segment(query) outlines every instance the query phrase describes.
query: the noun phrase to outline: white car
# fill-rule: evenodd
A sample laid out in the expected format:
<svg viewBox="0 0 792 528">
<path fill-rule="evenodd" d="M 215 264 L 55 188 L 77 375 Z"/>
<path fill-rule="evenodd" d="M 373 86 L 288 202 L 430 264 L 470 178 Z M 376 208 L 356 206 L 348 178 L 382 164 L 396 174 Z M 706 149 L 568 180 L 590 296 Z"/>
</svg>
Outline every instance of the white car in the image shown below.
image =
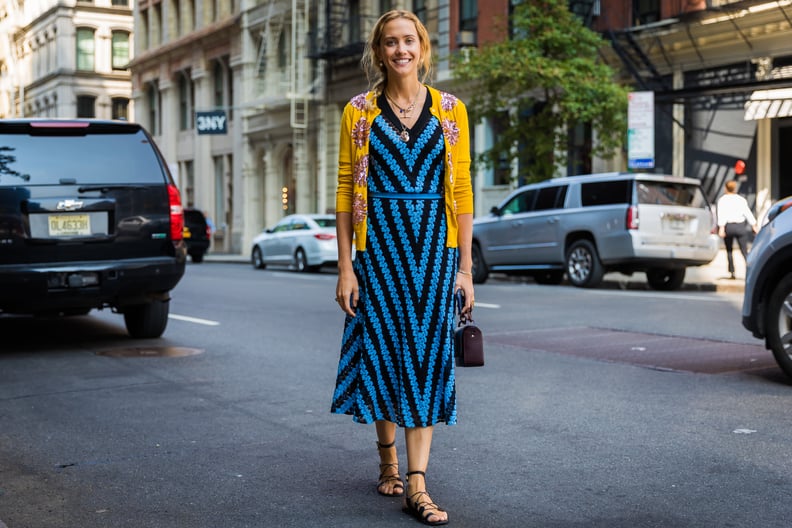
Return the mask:
<svg viewBox="0 0 792 528">
<path fill-rule="evenodd" d="M 316 271 L 324 264 L 337 264 L 338 258 L 336 235 L 336 220 L 333 214 L 295 214 L 284 217 L 273 227 L 265 230 L 254 238 L 251 253 L 251 262 L 255 268 L 262 269 L 269 265 L 282 265 L 298 271 Z"/>
</svg>

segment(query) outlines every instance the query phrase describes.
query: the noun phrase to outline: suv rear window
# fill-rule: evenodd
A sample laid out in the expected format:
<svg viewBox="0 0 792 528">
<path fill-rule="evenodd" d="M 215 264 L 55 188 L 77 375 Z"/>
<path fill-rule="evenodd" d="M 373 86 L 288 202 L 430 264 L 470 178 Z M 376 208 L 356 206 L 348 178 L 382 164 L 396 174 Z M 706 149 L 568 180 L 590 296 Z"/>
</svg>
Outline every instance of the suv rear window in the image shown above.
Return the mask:
<svg viewBox="0 0 792 528">
<path fill-rule="evenodd" d="M 592 206 L 622 204 L 630 204 L 632 192 L 632 180 L 616 180 L 586 183 L 581 184 L 581 203 L 583 207 Z"/>
<path fill-rule="evenodd" d="M 27 133 L 30 129 L 1 127 L 0 132 L 0 187 L 24 185 L 97 184 L 120 182 L 127 184 L 164 183 L 163 169 L 146 135 L 139 129 L 133 128 L 125 129 L 124 133 L 95 133 L 79 134 L 64 132 L 55 127 L 52 134 L 44 134 L 39 128 L 34 136 Z"/>
<path fill-rule="evenodd" d="M 640 181 L 637 188 L 638 192 L 638 200 L 639 204 L 671 205 L 703 208 L 707 208 L 709 204 L 699 186 L 690 184 L 648 181 Z"/>
</svg>

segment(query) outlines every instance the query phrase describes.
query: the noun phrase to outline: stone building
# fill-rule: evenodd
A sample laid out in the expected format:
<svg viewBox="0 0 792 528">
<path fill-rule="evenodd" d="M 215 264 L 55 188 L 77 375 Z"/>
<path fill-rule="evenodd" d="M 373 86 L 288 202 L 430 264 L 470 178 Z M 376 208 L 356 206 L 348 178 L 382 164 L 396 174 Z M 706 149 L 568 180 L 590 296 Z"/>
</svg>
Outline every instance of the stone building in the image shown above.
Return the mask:
<svg viewBox="0 0 792 528">
<path fill-rule="evenodd" d="M 42 0 L 36 1 L 0 0 L 0 117 L 73 117 L 126 118 L 132 114 L 130 77 L 127 69 L 133 40 L 133 18 L 129 0 Z"/>
</svg>

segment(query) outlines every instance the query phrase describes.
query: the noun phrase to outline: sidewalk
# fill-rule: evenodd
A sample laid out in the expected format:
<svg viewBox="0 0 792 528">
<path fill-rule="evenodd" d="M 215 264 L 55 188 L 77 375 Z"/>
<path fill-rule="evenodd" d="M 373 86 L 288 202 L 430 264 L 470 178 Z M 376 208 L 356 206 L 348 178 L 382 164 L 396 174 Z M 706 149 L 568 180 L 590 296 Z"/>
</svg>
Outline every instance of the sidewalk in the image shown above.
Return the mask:
<svg viewBox="0 0 792 528">
<path fill-rule="evenodd" d="M 735 248 L 734 254 L 735 270 L 736 279 L 728 279 L 726 251 L 722 247 L 709 265 L 687 268 L 682 290 L 695 290 L 740 293 L 744 292 L 745 270 L 745 262 L 739 251 Z M 605 275 L 603 285 L 607 287 L 625 289 L 648 289 L 645 273 L 636 272 L 631 277 L 620 273 L 609 273 Z M 210 252 L 205 255 L 205 262 L 241 263 L 251 265 L 249 255 L 214 253 Z"/>
</svg>

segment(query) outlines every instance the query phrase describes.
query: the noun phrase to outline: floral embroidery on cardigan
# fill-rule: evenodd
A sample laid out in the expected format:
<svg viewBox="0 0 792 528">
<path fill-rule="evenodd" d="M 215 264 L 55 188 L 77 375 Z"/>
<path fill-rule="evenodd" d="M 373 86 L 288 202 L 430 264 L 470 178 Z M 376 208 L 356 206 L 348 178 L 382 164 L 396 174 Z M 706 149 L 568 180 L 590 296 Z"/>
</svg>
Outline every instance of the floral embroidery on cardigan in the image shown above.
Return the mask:
<svg viewBox="0 0 792 528">
<path fill-rule="evenodd" d="M 365 221 L 367 216 L 367 205 L 366 201 L 361 193 L 355 193 L 352 206 L 353 212 L 353 224 L 359 224 Z"/>
<path fill-rule="evenodd" d="M 441 106 L 445 111 L 449 111 L 453 109 L 457 102 L 457 97 L 453 95 L 446 92 L 441 92 Z"/>
<path fill-rule="evenodd" d="M 443 119 L 442 124 L 443 131 L 446 138 L 450 145 L 455 145 L 459 139 L 459 129 L 456 122 L 448 119 Z"/>
<path fill-rule="evenodd" d="M 355 144 L 359 148 L 363 148 L 367 142 L 370 128 L 369 124 L 363 115 L 354 126 L 352 132 L 352 138 Z"/>
<path fill-rule="evenodd" d="M 366 93 L 363 93 L 356 96 L 351 99 L 350 104 L 355 108 L 362 111 L 366 109 L 367 104 L 366 99 Z"/>
<path fill-rule="evenodd" d="M 355 162 L 353 170 L 353 175 L 355 184 L 362 186 L 367 186 L 367 175 L 368 171 L 369 159 L 368 155 L 365 155 Z"/>
</svg>

